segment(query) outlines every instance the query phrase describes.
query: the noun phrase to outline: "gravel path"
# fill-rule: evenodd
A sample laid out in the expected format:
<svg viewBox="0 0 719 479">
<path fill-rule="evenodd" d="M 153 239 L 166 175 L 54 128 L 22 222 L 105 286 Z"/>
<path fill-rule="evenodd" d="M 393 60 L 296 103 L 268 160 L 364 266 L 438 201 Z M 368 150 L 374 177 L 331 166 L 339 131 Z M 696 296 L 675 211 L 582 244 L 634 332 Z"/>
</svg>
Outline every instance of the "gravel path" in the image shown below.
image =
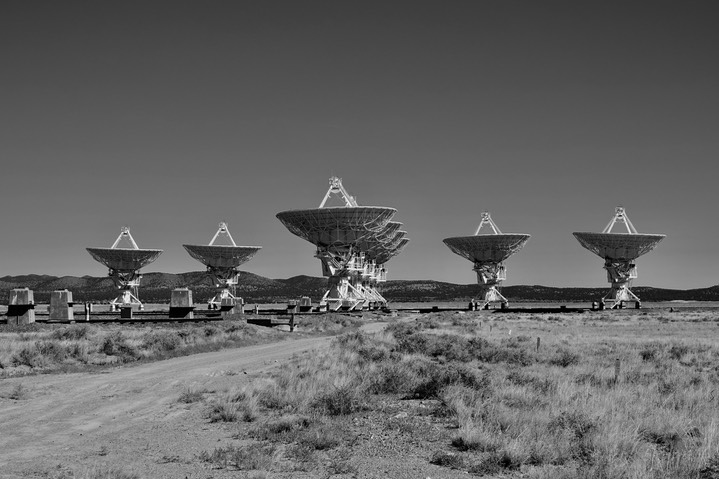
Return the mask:
<svg viewBox="0 0 719 479">
<path fill-rule="evenodd" d="M 197 410 L 177 401 L 184 389 L 190 386 L 208 390 L 228 389 L 269 368 L 277 366 L 299 352 L 327 348 L 331 338 L 323 337 L 292 340 L 182 357 L 141 365 L 117 368 L 99 373 L 81 373 L 57 375 L 42 375 L 0 380 L 0 478 L 33 477 L 73 477 L 67 473 L 82 468 L 88 471 L 119 467 L 134 469 L 145 477 L 219 477 L 198 470 L 196 475 L 188 474 L 171 466 L 186 466 L 199 451 L 215 448 L 228 434 L 215 425 L 208 426 Z M 22 384 L 23 396 L 18 400 L 6 398 Z M 373 323 L 372 329 L 382 327 Z"/>
</svg>

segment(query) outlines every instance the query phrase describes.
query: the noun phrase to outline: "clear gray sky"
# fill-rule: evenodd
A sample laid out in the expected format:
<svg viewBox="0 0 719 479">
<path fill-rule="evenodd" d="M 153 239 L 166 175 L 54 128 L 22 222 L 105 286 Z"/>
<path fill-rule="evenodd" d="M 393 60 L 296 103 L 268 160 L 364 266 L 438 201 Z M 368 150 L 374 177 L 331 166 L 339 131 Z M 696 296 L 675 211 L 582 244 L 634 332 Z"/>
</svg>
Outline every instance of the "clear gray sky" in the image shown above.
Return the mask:
<svg viewBox="0 0 719 479">
<path fill-rule="evenodd" d="M 475 282 L 471 263 L 450 252 L 441 239 L 473 233 L 485 209 L 503 231 L 532 234 L 525 248 L 508 261 L 508 284 L 537 284 L 553 286 L 606 286 L 601 259 L 582 249 L 572 231 L 601 231 L 620 204 L 640 232 L 668 234 L 655 250 L 638 260 L 640 285 L 679 288 L 704 287 L 719 283 L 717 192 L 719 147 L 719 9 L 714 1 L 337 1 L 46 1 L 0 1 L 0 276 L 31 273 L 101 276 L 107 272 L 86 253 L 85 246 L 110 246 L 126 224 L 141 247 L 166 250 L 146 271 L 183 272 L 203 269 L 182 249 L 182 243 L 208 243 L 221 220 L 226 220 L 237 243 L 264 247 L 243 269 L 274 278 L 322 274 L 312 245 L 289 233 L 274 215 L 281 210 L 318 207 L 332 174 L 340 177 L 361 205 L 394 206 L 412 240 L 404 252 L 389 262 L 390 279 L 432 279 L 461 283 Z"/>
</svg>

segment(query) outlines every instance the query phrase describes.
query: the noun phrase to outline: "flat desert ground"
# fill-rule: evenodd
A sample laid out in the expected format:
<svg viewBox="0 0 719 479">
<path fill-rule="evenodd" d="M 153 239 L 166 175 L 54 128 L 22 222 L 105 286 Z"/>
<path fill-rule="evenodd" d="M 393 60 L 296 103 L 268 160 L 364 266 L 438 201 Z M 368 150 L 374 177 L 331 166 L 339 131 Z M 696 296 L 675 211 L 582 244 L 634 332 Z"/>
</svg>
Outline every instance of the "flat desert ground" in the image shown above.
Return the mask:
<svg viewBox="0 0 719 479">
<path fill-rule="evenodd" d="M 301 318 L 296 334 L 246 326 L 264 337 L 260 343 L 156 360 L 127 361 L 102 367 L 10 373 L 21 341 L 36 333 L 35 348 L 50 337 L 65 337 L 49 331 L 17 332 L 0 328 L 0 348 L 16 350 L 0 357 L 5 375 L 0 380 L 0 478 L 178 478 L 403 477 L 410 478 L 507 477 L 719 477 L 719 308 L 688 304 L 645 305 L 645 309 L 578 313 L 408 312 L 352 318 L 357 331 L 338 336 L 302 332 L 314 317 Z"/>
</svg>

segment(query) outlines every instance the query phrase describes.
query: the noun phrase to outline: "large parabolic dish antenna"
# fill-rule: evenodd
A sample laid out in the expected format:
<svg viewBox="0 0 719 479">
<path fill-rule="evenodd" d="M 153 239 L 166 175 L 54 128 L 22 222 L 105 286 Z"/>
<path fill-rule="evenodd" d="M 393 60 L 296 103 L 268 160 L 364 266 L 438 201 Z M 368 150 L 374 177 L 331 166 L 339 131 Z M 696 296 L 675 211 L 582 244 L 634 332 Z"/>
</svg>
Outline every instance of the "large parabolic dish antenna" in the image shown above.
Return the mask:
<svg viewBox="0 0 719 479">
<path fill-rule="evenodd" d="M 480 223 L 474 236 L 452 237 L 443 240 L 452 252 L 473 262 L 478 282 L 481 287 L 481 299 L 472 301 L 476 304 L 481 303 L 481 309 L 487 309 L 491 303 L 500 302 L 503 308 L 507 308 L 508 300 L 499 291 L 501 282 L 506 279 L 506 268 L 503 263 L 507 259 L 522 248 L 529 239 L 531 235 L 523 234 L 503 234 L 492 220 L 489 212 L 484 212 Z M 481 234 L 481 230 L 485 227 L 492 230 L 489 234 Z"/>
<path fill-rule="evenodd" d="M 582 232 L 572 233 L 582 246 L 605 260 L 604 268 L 607 272 L 607 279 L 611 284 L 611 291 L 601 299 L 602 308 L 607 299 L 613 302 L 612 308 L 622 308 L 625 301 L 635 301 L 636 307 L 640 307 L 640 300 L 629 288 L 632 280 L 637 277 L 637 270 L 634 261 L 639 257 L 654 249 L 660 241 L 664 239 L 666 235 L 662 234 L 639 234 L 629 219 L 623 207 L 617 207 L 614 215 L 602 233 Z M 624 223 L 627 233 L 613 233 L 612 230 L 617 223 Z"/>
<path fill-rule="evenodd" d="M 140 249 L 132 236 L 128 227 L 123 227 L 119 236 L 110 248 L 86 248 L 90 255 L 97 261 L 109 268 L 108 274 L 121 292 L 120 296 L 111 301 L 110 306 L 114 311 L 119 307 L 131 307 L 136 304 L 142 310 L 142 304 L 138 298 L 138 290 L 141 278 L 139 270 L 155 261 L 163 251 L 159 249 Z"/>
<path fill-rule="evenodd" d="M 316 246 L 316 257 L 321 260 L 323 276 L 328 277 L 329 289 L 320 302 L 320 306 L 333 310 L 357 310 L 366 307 L 378 307 L 387 304 L 375 287 L 378 282 L 384 281 L 386 271 L 382 264 L 378 263 L 371 253 L 392 239 L 402 224 L 390 221 L 396 213 L 395 208 L 376 206 L 359 206 L 354 197 L 350 196 L 344 188 L 340 178 L 331 177 L 328 191 L 318 208 L 283 211 L 276 215 L 289 231 Z M 342 204 L 338 206 L 327 206 L 328 200 L 334 197 L 340 198 Z"/>
<path fill-rule="evenodd" d="M 237 305 L 238 301 L 236 297 L 236 287 L 240 273 L 238 267 L 252 258 L 261 248 L 260 246 L 237 246 L 229 231 L 226 222 L 221 222 L 217 231 L 208 245 L 192 245 L 184 244 L 183 246 L 192 257 L 206 266 L 208 274 L 218 290 L 216 295 L 208 301 L 208 308 L 213 309 L 219 309 L 223 311 L 230 311 Z M 229 244 L 223 245 L 215 243 L 221 238 L 225 238 Z M 239 300 L 240 306 L 243 301 Z"/>
</svg>

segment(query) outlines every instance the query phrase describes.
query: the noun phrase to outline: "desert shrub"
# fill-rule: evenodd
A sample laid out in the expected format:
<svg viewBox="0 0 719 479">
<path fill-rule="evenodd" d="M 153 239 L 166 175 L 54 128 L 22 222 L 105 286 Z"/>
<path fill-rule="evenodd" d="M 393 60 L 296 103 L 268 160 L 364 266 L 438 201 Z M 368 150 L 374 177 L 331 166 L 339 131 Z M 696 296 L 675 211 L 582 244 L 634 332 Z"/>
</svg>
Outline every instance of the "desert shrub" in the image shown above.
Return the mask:
<svg viewBox="0 0 719 479">
<path fill-rule="evenodd" d="M 418 383 L 411 392 L 415 398 L 426 399 L 439 397 L 443 389 L 451 385 L 462 385 L 480 391 L 488 391 L 491 384 L 491 381 L 488 376 L 481 374 L 479 370 L 471 368 L 461 364 L 451 363 L 447 365 L 441 365 L 430 363 L 419 372 L 419 376 Z"/>
<path fill-rule="evenodd" d="M 58 363 L 63 361 L 68 355 L 66 348 L 57 342 L 53 341 L 39 341 L 34 344 L 38 352 L 38 353 L 47 358 L 50 362 L 54 363 Z"/>
<path fill-rule="evenodd" d="M 134 360 L 139 357 L 139 353 L 136 348 L 129 344 L 121 331 L 117 331 L 104 337 L 99 346 L 98 351 L 109 356 L 115 356 L 119 357 L 121 361 L 126 362 Z"/>
<path fill-rule="evenodd" d="M 239 470 L 267 470 L 271 468 L 275 451 L 275 447 L 261 444 L 253 444 L 245 446 L 232 446 L 216 448 L 211 454 L 204 450 L 199 456 L 200 460 L 221 468 L 227 468 L 232 467 Z"/>
<path fill-rule="evenodd" d="M 404 330 L 400 334 L 393 333 L 397 343 L 395 349 L 396 351 L 407 354 L 426 354 L 428 338 L 427 335 L 417 332 Z"/>
<path fill-rule="evenodd" d="M 320 423 L 303 430 L 299 436 L 299 441 L 311 447 L 315 450 L 327 450 L 337 448 L 345 442 L 351 441 L 353 437 L 346 429 L 333 423 Z"/>
<path fill-rule="evenodd" d="M 492 452 L 497 451 L 502 445 L 501 441 L 498 436 L 478 428 L 472 427 L 463 427 L 452 439 L 451 444 L 456 448 L 461 451 Z"/>
<path fill-rule="evenodd" d="M 289 443 L 296 442 L 300 431 L 310 426 L 311 421 L 308 417 L 302 416 L 291 415 L 289 416 L 283 416 L 279 418 L 262 423 L 250 430 L 249 435 L 255 439 L 267 441 Z"/>
<path fill-rule="evenodd" d="M 566 368 L 567 367 L 579 364 L 581 360 L 581 355 L 578 353 L 567 348 L 561 347 L 549 358 L 548 362 L 552 365 Z"/>
<path fill-rule="evenodd" d="M 211 402 L 208 407 L 206 413 L 206 417 L 212 422 L 234 422 L 238 420 L 240 416 L 239 413 L 238 403 L 233 402 L 226 399 L 218 399 Z"/>
<path fill-rule="evenodd" d="M 544 395 L 553 394 L 557 389 L 557 381 L 548 377 L 540 377 L 532 374 L 521 369 L 512 369 L 506 376 L 509 381 L 517 385 L 524 386 L 528 386 L 532 388 L 537 392 Z"/>
<path fill-rule="evenodd" d="M 471 465 L 468 469 L 468 473 L 479 475 L 481 476 L 498 474 L 504 470 L 516 470 L 522 465 L 522 461 L 514 454 L 505 449 L 504 450 L 496 451 L 490 453 L 484 456 L 481 461 Z"/>
<path fill-rule="evenodd" d="M 663 349 L 661 345 L 657 343 L 652 343 L 643 347 L 639 353 L 640 358 L 645 362 L 653 361 L 658 359 L 661 354 Z"/>
<path fill-rule="evenodd" d="M 716 453 L 705 462 L 707 463 L 699 465 L 697 473 L 697 477 L 701 479 L 714 479 L 719 477 L 719 453 Z"/>
<path fill-rule="evenodd" d="M 535 362 L 535 358 L 533 354 L 525 348 L 505 347 L 495 345 L 486 341 L 475 341 L 475 354 L 478 360 L 489 363 L 506 363 L 511 365 L 528 366 Z"/>
<path fill-rule="evenodd" d="M 664 452 L 671 452 L 676 450 L 682 441 L 683 437 L 675 430 L 663 430 L 659 431 L 646 428 L 640 428 L 637 434 L 640 439 L 647 442 L 655 445 L 660 450 Z"/>
<path fill-rule="evenodd" d="M 192 387 L 185 387 L 178 398 L 178 402 L 189 404 L 201 401 L 204 399 L 204 395 L 206 391 Z"/>
<path fill-rule="evenodd" d="M 12 366 L 27 366 L 33 368 L 39 368 L 45 366 L 47 363 L 46 359 L 40 353 L 35 345 L 33 344 L 24 346 L 13 354 L 10 361 Z"/>
<path fill-rule="evenodd" d="M 205 337 L 210 337 L 215 336 L 222 333 L 221 332 L 218 328 L 210 325 L 208 325 L 204 327 L 202 331 Z"/>
<path fill-rule="evenodd" d="M 179 348 L 182 344 L 182 340 L 174 331 L 153 331 L 144 335 L 142 344 L 144 349 L 151 349 L 162 352 L 169 351 L 173 351 Z"/>
<path fill-rule="evenodd" d="M 657 390 L 659 394 L 663 396 L 671 394 L 675 392 L 681 386 L 676 381 L 670 378 L 663 376 L 658 379 L 657 384 Z"/>
<path fill-rule="evenodd" d="M 142 476 L 134 472 L 115 467 L 105 465 L 103 466 L 97 466 L 77 471 L 67 472 L 67 475 L 64 471 L 53 473 L 51 477 L 54 479 L 142 479 Z"/>
<path fill-rule="evenodd" d="M 256 396 L 259 405 L 269 409 L 281 410 L 293 404 L 292 400 L 287 393 L 286 389 L 279 387 L 277 383 L 272 383 L 262 388 L 257 391 Z"/>
<path fill-rule="evenodd" d="M 436 465 L 449 468 L 456 469 L 463 469 L 467 466 L 465 460 L 462 456 L 452 452 L 436 451 L 431 457 L 429 462 Z"/>
<path fill-rule="evenodd" d="M 470 362 L 474 358 L 473 353 L 474 349 L 473 345 L 470 341 L 463 337 L 455 334 L 444 334 L 440 335 L 432 334 L 428 334 L 405 328 L 398 328 L 394 335 L 397 343 L 395 349 L 396 352 L 407 354 L 420 354 L 435 358 L 441 358 L 448 361 Z"/>
<path fill-rule="evenodd" d="M 375 372 L 370 376 L 368 388 L 369 392 L 376 394 L 387 394 L 406 393 L 417 380 L 417 376 L 411 365 L 403 362 L 387 361 L 380 364 Z"/>
<path fill-rule="evenodd" d="M 67 327 L 63 328 L 54 330 L 51 335 L 52 338 L 58 340 L 74 341 L 78 341 L 83 339 L 87 339 L 89 335 L 89 327 L 86 325 L 74 325 Z"/>
<path fill-rule="evenodd" d="M 353 477 L 357 477 L 358 467 L 351 463 L 352 450 L 349 448 L 340 448 L 332 453 L 330 456 L 330 461 L 327 465 L 327 471 L 329 476 L 336 475 L 347 475 Z"/>
<path fill-rule="evenodd" d="M 333 386 L 328 390 L 320 394 L 313 402 L 312 406 L 330 416 L 335 416 L 351 414 L 366 409 L 365 392 L 362 386 L 359 383 L 347 382 L 343 384 Z"/>
<path fill-rule="evenodd" d="M 371 339 L 365 334 L 359 331 L 356 331 L 340 336 L 334 341 L 334 345 L 340 349 L 346 351 L 355 351 L 361 360 L 369 362 L 380 362 L 388 358 L 390 354 L 389 349 L 383 344 L 376 340 Z"/>
<path fill-rule="evenodd" d="M 88 363 L 88 354 L 89 354 L 87 342 L 76 342 L 65 347 L 66 350 L 69 357 L 84 363 Z"/>
<path fill-rule="evenodd" d="M 562 411 L 561 413 L 550 420 L 548 424 L 548 428 L 550 432 L 556 432 L 560 430 L 568 431 L 575 439 L 582 439 L 595 431 L 597 426 L 596 422 L 585 413 L 581 411 Z"/>
<path fill-rule="evenodd" d="M 680 360 L 683 356 L 689 352 L 689 347 L 684 344 L 674 344 L 669 348 L 668 353 L 671 358 L 676 360 Z"/>
<path fill-rule="evenodd" d="M 463 337 L 457 335 L 447 334 L 435 336 L 427 343 L 428 350 L 425 354 L 434 357 L 441 357 L 449 361 L 469 362 L 473 359 L 468 345 L 468 341 Z"/>
<path fill-rule="evenodd" d="M 603 378 L 592 372 L 587 373 L 580 373 L 575 377 L 574 382 L 581 385 L 588 384 L 593 387 L 599 387 L 606 386 L 610 383 L 607 379 Z"/>
</svg>

